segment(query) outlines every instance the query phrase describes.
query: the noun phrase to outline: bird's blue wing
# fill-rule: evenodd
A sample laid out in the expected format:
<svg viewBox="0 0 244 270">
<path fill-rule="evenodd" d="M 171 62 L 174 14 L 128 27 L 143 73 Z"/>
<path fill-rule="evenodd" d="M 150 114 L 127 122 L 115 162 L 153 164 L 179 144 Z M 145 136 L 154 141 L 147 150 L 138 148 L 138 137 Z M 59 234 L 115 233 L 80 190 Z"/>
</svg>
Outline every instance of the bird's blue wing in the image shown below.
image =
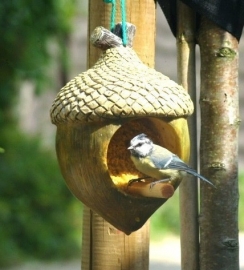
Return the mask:
<svg viewBox="0 0 244 270">
<path fill-rule="evenodd" d="M 197 177 L 210 184 L 213 185 L 210 181 L 203 176 L 197 173 L 197 171 L 190 167 L 185 163 L 176 155 L 172 153 L 166 149 L 155 144 L 152 152 L 150 156 L 150 158 L 156 168 L 160 170 L 164 170 L 171 169 L 175 170 L 184 171 L 187 173 Z"/>
<path fill-rule="evenodd" d="M 172 153 L 168 150 L 157 145 L 154 145 L 153 151 L 152 152 L 150 156 L 150 158 L 155 167 L 160 170 L 164 170 L 171 169 L 175 170 L 184 171 L 189 174 L 193 175 L 207 182 L 212 185 L 213 185 L 210 181 L 201 175 L 197 173 L 197 171 L 190 167 L 185 163 L 176 155 Z"/>
<path fill-rule="evenodd" d="M 207 182 L 213 186 L 214 186 L 208 179 L 201 175 L 197 173 L 197 171 L 190 167 L 179 158 L 178 156 L 174 155 L 172 160 L 167 167 L 167 169 L 174 169 L 184 171 L 187 173 L 199 178 L 206 182 Z"/>
<path fill-rule="evenodd" d="M 156 168 L 160 170 L 162 169 L 166 169 L 165 164 L 167 164 L 169 160 L 167 157 L 162 157 L 155 155 L 151 155 L 151 157 L 150 158 Z"/>
<path fill-rule="evenodd" d="M 173 154 L 171 162 L 167 165 L 167 169 L 171 169 L 186 170 L 190 169 L 193 170 L 177 156 Z"/>
<path fill-rule="evenodd" d="M 161 169 L 166 169 L 170 168 L 168 166 L 172 161 L 172 160 L 175 155 L 170 152 L 170 151 L 165 148 L 161 147 L 157 145 L 154 145 L 154 147 L 152 153 L 150 154 L 150 158 L 156 168 Z"/>
</svg>

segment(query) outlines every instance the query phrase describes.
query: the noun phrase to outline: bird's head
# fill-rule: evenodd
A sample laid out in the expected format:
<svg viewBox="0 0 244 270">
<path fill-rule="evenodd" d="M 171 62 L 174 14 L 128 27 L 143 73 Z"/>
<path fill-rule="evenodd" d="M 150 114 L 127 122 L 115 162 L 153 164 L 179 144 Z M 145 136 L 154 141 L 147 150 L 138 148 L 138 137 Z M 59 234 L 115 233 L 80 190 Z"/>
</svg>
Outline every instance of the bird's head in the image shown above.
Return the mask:
<svg viewBox="0 0 244 270">
<path fill-rule="evenodd" d="M 130 141 L 130 145 L 128 148 L 129 151 L 130 149 L 131 154 L 138 157 L 144 157 L 149 156 L 153 149 L 153 142 L 148 138 L 146 134 L 143 133 L 136 136 Z"/>
</svg>

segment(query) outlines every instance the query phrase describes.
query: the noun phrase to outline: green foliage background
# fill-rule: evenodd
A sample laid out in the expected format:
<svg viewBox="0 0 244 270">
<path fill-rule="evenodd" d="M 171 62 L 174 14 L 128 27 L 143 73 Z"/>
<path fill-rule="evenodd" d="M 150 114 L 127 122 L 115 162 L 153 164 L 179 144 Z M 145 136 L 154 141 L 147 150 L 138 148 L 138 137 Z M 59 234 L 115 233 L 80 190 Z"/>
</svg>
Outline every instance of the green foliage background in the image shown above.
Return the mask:
<svg viewBox="0 0 244 270">
<path fill-rule="evenodd" d="M 34 258 L 45 259 L 65 258 L 75 256 L 79 253 L 79 239 L 76 238 L 76 233 L 79 228 L 76 223 L 75 215 L 79 215 L 75 212 L 74 204 L 78 204 L 65 185 L 59 170 L 56 159 L 48 150 L 43 150 L 37 138 L 27 138 L 17 130 L 12 128 L 8 130 L 6 128 L 0 135 L 0 142 L 4 141 L 5 153 L 0 156 L 0 172 L 1 176 L 0 189 L 0 265 L 11 263 L 16 263 L 21 260 Z"/>
<path fill-rule="evenodd" d="M 80 239 L 76 238 L 76 232 L 80 229 L 81 223 L 77 223 L 76 215 L 81 221 L 81 204 L 74 198 L 65 185 L 59 170 L 55 155 L 48 150 L 44 150 L 38 137 L 32 137 L 22 133 L 18 127 L 14 109 L 19 83 L 24 80 L 31 80 L 36 86 L 36 93 L 42 91 L 51 81 L 47 73 L 47 68 L 51 60 L 50 50 L 48 46 L 50 41 L 58 45 L 60 63 L 64 64 L 66 60 L 66 49 L 63 42 L 71 30 L 71 21 L 75 13 L 76 1 L 72 0 L 0 0 L 0 131 L 0 220 L 0 266 L 19 262 L 24 259 L 38 258 L 45 259 L 64 258 L 78 255 Z"/>
<path fill-rule="evenodd" d="M 11 115 L 11 109 L 17 93 L 17 88 L 16 83 L 20 80 L 27 79 L 34 80 L 37 86 L 47 80 L 46 67 L 50 60 L 50 56 L 47 45 L 49 40 L 52 38 L 57 40 L 61 50 L 63 50 L 63 39 L 69 33 L 71 25 L 71 19 L 74 14 L 76 0 L 61 0 L 57 1 L 53 0 L 0 0 L 0 65 L 0 85 L 1 89 L 0 94 L 0 126 L 4 125 Z"/>
</svg>

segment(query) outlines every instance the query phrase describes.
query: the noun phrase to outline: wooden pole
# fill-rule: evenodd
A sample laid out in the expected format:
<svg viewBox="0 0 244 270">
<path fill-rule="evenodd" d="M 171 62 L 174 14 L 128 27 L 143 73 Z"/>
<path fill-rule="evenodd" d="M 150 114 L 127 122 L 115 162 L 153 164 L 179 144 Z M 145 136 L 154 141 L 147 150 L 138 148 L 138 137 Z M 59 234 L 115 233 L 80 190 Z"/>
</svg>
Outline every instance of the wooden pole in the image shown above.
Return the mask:
<svg viewBox="0 0 244 270">
<path fill-rule="evenodd" d="M 200 47 L 201 61 L 201 91 L 200 95 L 201 117 L 201 142 L 200 149 L 201 173 L 213 182 L 216 188 L 201 184 L 200 219 L 200 270 L 213 269 L 230 270 L 239 270 L 238 227 L 238 129 L 240 124 L 238 102 L 238 42 L 235 37 L 221 29 L 206 18 L 202 18 L 199 33 L 198 39 Z"/>
<path fill-rule="evenodd" d="M 199 240 L 198 217 L 198 206 L 197 179 L 192 176 L 187 176 L 187 179 L 183 180 L 179 188 L 180 202 L 181 237 L 181 270 L 194 270 L 198 269 L 199 263 Z M 178 17 L 177 20 L 177 53 L 178 81 L 189 93 L 196 107 L 196 85 L 195 62 L 195 13 L 188 7 L 180 1 L 178 1 L 177 10 Z M 197 169 L 197 128 L 196 109 L 194 113 L 188 120 L 190 137 L 191 139 L 191 156 L 190 162 L 191 167 Z"/>
<path fill-rule="evenodd" d="M 139 230 L 128 236 L 118 230 L 111 225 L 91 210 L 84 206 L 83 220 L 82 263 L 82 270 L 117 270 L 147 270 L 149 266 L 149 224 L 148 222 Z M 154 67 L 155 43 L 155 4 L 154 0 L 127 0 L 126 4 L 127 22 L 133 23 L 136 27 L 136 34 L 133 47 L 142 61 L 150 67 Z M 98 26 L 102 26 L 108 29 L 110 25 L 111 5 L 105 3 L 101 0 L 89 0 L 89 7 L 88 41 L 92 31 Z M 100 49 L 93 47 L 89 42 L 88 47 L 88 57 L 87 62 L 89 67 L 93 66 L 101 53 Z M 121 22 L 120 4 L 116 13 L 116 22 Z"/>
<path fill-rule="evenodd" d="M 156 18 L 156 8 L 154 0 L 126 0 L 126 14 L 127 22 L 134 24 L 136 27 L 136 32 L 135 37 L 133 41 L 133 48 L 136 52 L 141 60 L 150 67 L 154 67 L 155 55 L 155 38 L 156 28 L 155 24 Z M 101 50 L 93 46 L 89 41 L 90 35 L 94 29 L 98 26 L 102 26 L 108 29 L 110 28 L 111 5 L 103 3 L 103 0 L 89 0 L 89 5 L 88 42 L 88 60 L 87 62 L 89 67 L 93 66 L 101 54 Z M 116 23 L 121 21 L 120 5 L 116 4 L 118 9 L 116 13 Z"/>
</svg>

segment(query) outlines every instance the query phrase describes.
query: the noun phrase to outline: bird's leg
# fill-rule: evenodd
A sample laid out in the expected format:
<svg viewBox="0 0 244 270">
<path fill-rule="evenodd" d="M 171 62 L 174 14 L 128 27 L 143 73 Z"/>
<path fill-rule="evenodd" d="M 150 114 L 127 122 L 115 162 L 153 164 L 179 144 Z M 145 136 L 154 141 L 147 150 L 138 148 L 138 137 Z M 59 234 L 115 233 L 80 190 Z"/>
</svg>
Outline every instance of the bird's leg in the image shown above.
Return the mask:
<svg viewBox="0 0 244 270">
<path fill-rule="evenodd" d="M 136 182 L 140 182 L 145 179 L 150 178 L 152 177 L 150 177 L 144 176 L 146 177 L 142 177 L 134 179 L 129 180 L 127 184 L 127 187 L 131 185 Z"/>
<path fill-rule="evenodd" d="M 173 179 L 169 178 L 165 178 L 163 179 L 157 180 L 150 183 L 150 189 L 154 187 L 154 185 L 156 185 L 158 183 L 167 182 Z"/>
</svg>

